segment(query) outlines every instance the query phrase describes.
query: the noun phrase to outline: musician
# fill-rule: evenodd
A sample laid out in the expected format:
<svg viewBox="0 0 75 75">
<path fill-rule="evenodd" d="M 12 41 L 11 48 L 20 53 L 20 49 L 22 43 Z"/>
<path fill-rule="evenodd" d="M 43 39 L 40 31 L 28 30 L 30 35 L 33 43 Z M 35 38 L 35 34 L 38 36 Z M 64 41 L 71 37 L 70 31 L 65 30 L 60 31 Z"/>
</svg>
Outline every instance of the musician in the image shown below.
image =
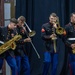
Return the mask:
<svg viewBox="0 0 75 75">
<path fill-rule="evenodd" d="M 57 24 L 56 25 L 57 15 L 55 13 L 51 13 L 53 14 L 50 14 L 49 18 L 49 22 L 47 23 L 42 25 L 41 34 L 42 38 L 45 42 L 45 47 L 46 49 L 44 53 L 44 63 L 43 74 L 41 75 L 47 75 L 48 73 L 49 67 L 51 63 L 52 66 L 50 74 L 51 73 L 50 75 L 56 75 L 56 71 L 58 62 L 58 57 L 59 47 L 58 43 L 59 44 L 58 38 L 59 38 L 57 34 L 56 36 L 56 32 Z"/>
<path fill-rule="evenodd" d="M 14 37 L 15 33 L 13 33 L 14 28 L 16 28 L 16 24 L 19 22 L 14 18 L 13 18 L 9 21 L 11 22 L 7 25 L 9 26 L 4 27 L 0 27 L 0 41 L 3 41 L 1 42 L 0 43 L 4 44 L 3 43 L 3 42 L 7 42 L 8 41 L 12 38 Z M 12 49 L 10 49 L 8 50 L 2 54 L 0 56 L 0 69 L 2 69 L 2 67 L 4 59 L 6 60 L 12 71 L 12 75 L 17 75 L 17 67 L 15 58 L 14 53 Z M 9 42 L 9 44 L 10 44 L 10 43 Z M 5 48 L 5 47 L 4 46 L 4 48 Z"/>
<path fill-rule="evenodd" d="M 30 42 L 31 40 L 31 39 L 27 37 L 26 32 L 26 30 L 24 26 L 25 18 L 24 16 L 20 16 L 18 19 L 17 29 L 18 35 L 19 33 L 22 37 L 22 39 L 17 43 L 17 47 L 15 51 L 16 59 L 17 64 L 18 68 L 18 71 L 19 75 L 20 75 L 21 67 L 22 67 L 23 75 L 30 75 L 30 66 L 28 57 L 26 53 L 25 46 L 24 48 L 25 44 L 24 46 L 25 42 Z M 21 74 L 22 75 L 22 72 Z"/>
<path fill-rule="evenodd" d="M 74 72 L 75 68 L 75 51 L 74 53 L 75 49 L 74 51 L 75 47 L 75 13 L 72 13 L 70 17 L 70 21 L 65 27 L 67 33 L 66 34 L 66 40 L 65 38 L 66 47 L 69 53 L 69 61 L 70 65 L 68 66 L 70 66 L 70 70 L 72 71 L 69 71 L 73 74 L 71 75 L 75 75 L 75 70 Z"/>
</svg>

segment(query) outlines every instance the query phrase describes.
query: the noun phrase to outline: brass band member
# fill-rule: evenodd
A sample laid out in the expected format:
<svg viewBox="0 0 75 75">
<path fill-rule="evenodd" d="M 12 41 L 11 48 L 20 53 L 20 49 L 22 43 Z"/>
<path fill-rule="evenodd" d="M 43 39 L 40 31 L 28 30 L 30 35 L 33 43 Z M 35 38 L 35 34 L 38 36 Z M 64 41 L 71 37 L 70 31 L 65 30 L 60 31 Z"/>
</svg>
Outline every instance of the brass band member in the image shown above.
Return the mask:
<svg viewBox="0 0 75 75">
<path fill-rule="evenodd" d="M 17 23 L 18 23 L 16 19 L 14 18 L 13 17 L 10 21 L 10 22 L 7 27 L 6 27 L 1 28 L 0 26 L 0 41 L 6 42 L 7 41 L 8 41 L 13 37 L 14 37 L 15 34 L 13 30 L 15 29 L 13 28 L 16 28 Z M 8 50 L 2 54 L 0 56 L 0 70 L 2 67 L 4 58 L 6 60 L 12 71 L 12 75 L 17 75 L 17 68 L 16 61 L 14 57 L 14 51 L 11 49 Z M 1 43 L 2 42 L 0 42 L 0 43 Z"/>
<path fill-rule="evenodd" d="M 59 37 L 56 33 L 57 25 L 56 23 L 57 19 L 57 15 L 55 13 L 51 13 L 53 14 L 50 14 L 49 18 L 49 22 L 45 24 L 42 25 L 41 34 L 43 40 L 45 41 L 45 45 L 46 49 L 44 55 L 44 62 L 43 75 L 47 75 L 48 73 L 49 67 L 51 63 L 52 66 L 50 74 L 51 73 L 50 75 L 56 75 L 56 71 L 58 62 L 58 58 L 59 48 Z"/>
<path fill-rule="evenodd" d="M 28 57 L 26 53 L 25 47 L 23 46 L 25 46 L 25 42 L 30 42 L 31 40 L 31 39 L 27 37 L 26 32 L 26 30 L 24 26 L 25 18 L 24 16 L 20 16 L 18 19 L 17 29 L 18 35 L 19 33 L 22 37 L 21 41 L 20 39 L 18 43 L 17 42 L 17 47 L 15 51 L 16 59 L 17 64 L 18 68 L 18 74 L 20 75 L 21 67 L 23 72 L 22 71 L 21 75 L 30 75 L 30 66 Z"/>
<path fill-rule="evenodd" d="M 69 53 L 69 57 L 70 69 L 72 69 L 70 72 L 72 71 L 72 75 L 75 75 L 75 13 L 72 13 L 70 17 L 70 22 L 65 26 L 66 32 L 66 39 L 65 40 L 67 41 L 65 41 L 67 49 Z"/>
</svg>

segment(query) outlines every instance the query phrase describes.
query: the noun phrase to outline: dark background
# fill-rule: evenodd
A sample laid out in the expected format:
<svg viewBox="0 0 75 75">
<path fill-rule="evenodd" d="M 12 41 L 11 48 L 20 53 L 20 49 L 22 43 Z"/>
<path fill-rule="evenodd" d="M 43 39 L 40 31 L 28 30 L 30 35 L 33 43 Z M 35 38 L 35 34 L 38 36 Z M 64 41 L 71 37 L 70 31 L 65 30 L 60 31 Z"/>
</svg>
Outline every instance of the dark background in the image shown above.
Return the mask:
<svg viewBox="0 0 75 75">
<path fill-rule="evenodd" d="M 32 38 L 34 44 L 41 57 L 41 59 L 38 59 L 36 54 L 33 48 L 31 47 L 27 50 L 29 50 L 29 56 L 31 68 L 31 75 L 41 75 L 43 67 L 43 58 L 44 46 L 43 42 L 41 38 L 41 28 L 42 24 L 43 24 L 49 21 L 48 19 L 50 14 L 53 12 L 54 12 L 59 16 L 60 22 L 60 26 L 64 27 L 66 23 L 67 24 L 68 23 L 70 18 L 70 14 L 73 12 L 75 12 L 75 0 L 16 0 L 16 18 L 17 18 L 22 15 L 25 16 L 27 24 L 28 24 L 31 29 L 36 31 L 36 35 Z M 61 49 L 59 56 L 59 61 L 58 70 L 59 74 L 56 75 L 60 75 L 60 72 L 61 72 L 63 68 L 65 51 L 63 45 L 62 41 L 61 43 L 60 41 Z"/>
</svg>

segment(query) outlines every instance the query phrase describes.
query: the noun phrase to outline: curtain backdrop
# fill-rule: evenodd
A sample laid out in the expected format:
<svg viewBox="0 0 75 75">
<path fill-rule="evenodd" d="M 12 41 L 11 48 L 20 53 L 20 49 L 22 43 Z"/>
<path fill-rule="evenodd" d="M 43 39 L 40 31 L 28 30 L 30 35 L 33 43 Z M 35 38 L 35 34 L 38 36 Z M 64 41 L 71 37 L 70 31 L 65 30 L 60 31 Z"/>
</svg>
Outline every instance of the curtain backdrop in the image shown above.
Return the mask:
<svg viewBox="0 0 75 75">
<path fill-rule="evenodd" d="M 28 24 L 31 29 L 36 31 L 36 35 L 32 38 L 32 40 L 37 50 L 41 57 L 41 59 L 38 59 L 38 58 L 33 48 L 31 47 L 29 51 L 29 56 L 31 68 L 31 75 L 41 75 L 43 67 L 43 58 L 44 46 L 43 42 L 41 38 L 41 28 L 42 24 L 43 24 L 49 21 L 48 19 L 50 14 L 53 12 L 55 12 L 59 17 L 60 21 L 60 25 L 63 27 L 68 23 L 70 18 L 69 18 L 71 13 L 74 12 L 75 12 L 75 0 L 16 0 L 16 11 L 15 15 L 16 13 L 16 18 L 17 18 L 22 15 L 25 16 L 27 24 Z M 61 50 L 59 56 L 59 62 L 60 60 L 58 67 L 57 73 L 59 73 L 56 75 L 60 75 L 60 73 L 62 73 L 63 70 L 63 73 L 64 73 L 63 67 L 65 62 L 65 57 L 64 59 L 65 55 L 66 51 L 65 51 L 63 42 L 60 42 L 61 48 Z M 62 75 L 66 75 L 64 74 L 62 74 Z M 67 57 L 67 54 L 66 55 Z"/>
</svg>

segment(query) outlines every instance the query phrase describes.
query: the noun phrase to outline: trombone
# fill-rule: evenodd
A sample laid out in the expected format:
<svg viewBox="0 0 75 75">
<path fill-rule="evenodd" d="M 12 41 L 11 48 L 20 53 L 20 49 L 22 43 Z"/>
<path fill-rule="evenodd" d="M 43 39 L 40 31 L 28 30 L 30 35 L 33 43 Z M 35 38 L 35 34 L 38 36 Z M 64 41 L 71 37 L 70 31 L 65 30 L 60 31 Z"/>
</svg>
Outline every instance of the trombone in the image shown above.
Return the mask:
<svg viewBox="0 0 75 75">
<path fill-rule="evenodd" d="M 36 32 L 31 30 L 25 21 L 24 23 L 28 29 L 29 31 L 28 35 L 29 33 L 29 37 L 33 37 L 36 33 Z"/>
<path fill-rule="evenodd" d="M 28 28 L 29 32 L 29 34 L 26 30 L 26 34 L 28 38 L 33 37 L 36 33 L 36 32 L 31 30 L 27 24 L 28 23 L 24 22 L 25 26 Z M 32 42 L 31 40 L 30 42 L 31 44 L 34 49 L 34 50 L 36 53 L 39 59 L 40 59 L 40 56 L 35 47 L 33 43 Z"/>
<path fill-rule="evenodd" d="M 56 41 L 57 37 L 53 37 L 52 39 L 53 41 L 54 51 L 56 54 Z M 53 32 L 51 33 L 55 34 L 55 28 L 53 26 L 52 30 Z"/>
<path fill-rule="evenodd" d="M 64 33 L 65 29 L 61 27 L 60 28 L 59 18 L 58 16 L 55 23 L 57 26 L 56 30 L 53 26 L 53 34 L 55 34 L 55 33 L 59 35 L 65 34 Z M 53 38 L 52 38 L 54 46 L 54 51 L 56 54 L 56 39 L 58 38 L 55 37 Z"/>
<path fill-rule="evenodd" d="M 56 29 L 56 33 L 60 35 L 62 35 L 64 33 L 65 29 L 61 27 L 60 26 L 59 17 L 57 17 L 56 25 L 57 24 L 58 25 Z"/>
</svg>

